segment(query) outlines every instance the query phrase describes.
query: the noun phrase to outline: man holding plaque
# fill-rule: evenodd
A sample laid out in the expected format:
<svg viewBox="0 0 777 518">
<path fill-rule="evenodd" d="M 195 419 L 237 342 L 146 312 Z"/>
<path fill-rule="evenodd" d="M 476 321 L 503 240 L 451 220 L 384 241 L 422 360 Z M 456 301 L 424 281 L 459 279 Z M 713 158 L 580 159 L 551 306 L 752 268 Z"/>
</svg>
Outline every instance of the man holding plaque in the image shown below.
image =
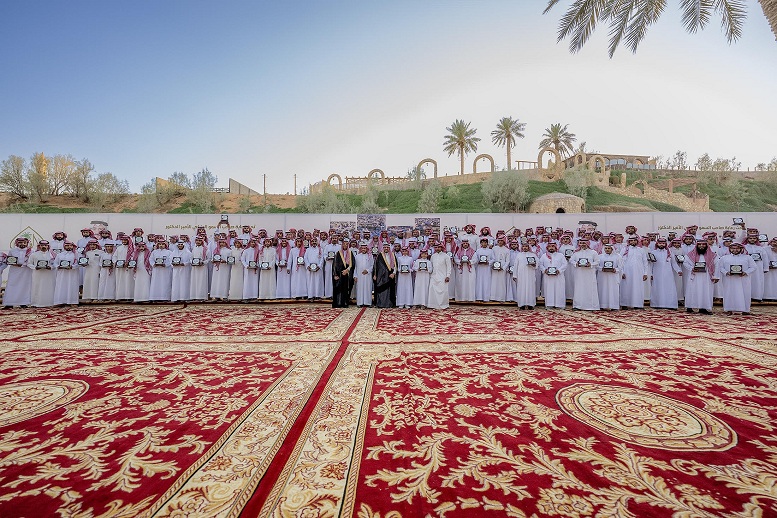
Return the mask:
<svg viewBox="0 0 777 518">
<path fill-rule="evenodd" d="M 613 243 L 608 243 L 603 245 L 603 251 L 599 256 L 599 260 L 597 280 L 597 286 L 599 299 L 600 309 L 608 311 L 616 310 L 620 310 L 620 287 L 622 267 L 622 257 L 616 252 Z"/>
<path fill-rule="evenodd" d="M 191 274 L 191 266 L 192 252 L 187 249 L 184 241 L 179 239 L 171 253 L 172 278 L 171 301 L 175 302 L 180 301 L 188 301 L 190 298 Z"/>
<path fill-rule="evenodd" d="M 63 251 L 57 254 L 53 262 L 53 266 L 56 271 L 56 282 L 54 290 L 54 305 L 78 305 L 79 301 L 79 296 L 80 274 L 77 264 L 77 255 L 75 251 L 75 244 L 66 240 L 63 245 Z"/>
<path fill-rule="evenodd" d="M 432 271 L 432 266 L 427 248 L 419 251 L 419 257 L 414 261 L 412 269 L 415 273 L 413 301 L 413 305 L 417 307 L 428 307 L 430 279 Z"/>
<path fill-rule="evenodd" d="M 546 251 L 539 257 L 539 267 L 542 272 L 542 291 L 546 309 L 554 308 L 565 309 L 566 305 L 566 298 L 565 273 L 568 263 L 566 258 L 561 254 L 557 252 L 557 244 L 551 241 L 547 246 Z"/>
<path fill-rule="evenodd" d="M 116 263 L 115 251 L 116 245 L 114 241 L 110 240 L 105 242 L 100 258 L 101 269 L 100 270 L 98 288 L 98 300 L 103 301 L 116 301 L 116 288 L 115 261 Z"/>
<path fill-rule="evenodd" d="M 630 236 L 627 241 L 628 244 L 622 255 L 623 259 L 623 268 L 621 276 L 620 290 L 621 306 L 625 308 L 637 308 L 641 309 L 644 307 L 645 293 L 645 282 L 648 279 L 649 271 L 648 259 L 646 250 L 638 245 L 639 239 L 635 236 Z"/>
<path fill-rule="evenodd" d="M 578 242 L 579 249 L 573 253 L 568 263 L 573 267 L 571 273 L 574 278 L 574 284 L 573 309 L 595 311 L 600 310 L 596 275 L 598 264 L 598 255 L 596 251 L 591 249 L 587 238 L 580 238 Z"/>
<path fill-rule="evenodd" d="M 428 305 L 429 309 L 447 309 L 449 306 L 449 293 L 448 284 L 451 278 L 451 272 L 452 268 L 450 259 L 444 249 L 443 244 L 439 242 L 435 244 L 435 252 L 430 259 L 431 265 Z"/>
<path fill-rule="evenodd" d="M 260 256 L 259 288 L 258 295 L 259 300 L 273 300 L 276 298 L 277 284 L 276 273 L 277 253 L 276 249 L 272 244 L 272 239 L 265 237 Z"/>
<path fill-rule="evenodd" d="M 163 301 L 167 302 L 171 301 L 172 281 L 172 271 L 171 254 L 166 240 L 161 235 L 156 244 L 156 248 L 150 255 L 150 262 L 152 269 L 149 296 L 149 301 Z M 142 267 L 139 262 L 138 268 Z"/>
<path fill-rule="evenodd" d="M 77 265 L 81 271 L 80 274 L 83 282 L 83 286 L 81 296 L 82 301 L 92 301 L 98 299 L 99 279 L 101 268 L 101 259 L 102 253 L 101 246 L 97 239 L 89 239 L 82 254 L 77 254 Z"/>
<path fill-rule="evenodd" d="M 496 239 L 497 245 L 492 248 L 493 258 L 491 272 L 490 301 L 505 302 L 507 299 L 507 282 L 508 276 L 507 271 L 510 264 L 510 258 L 511 254 L 510 250 L 506 245 L 506 240 L 504 234 L 499 234 Z"/>
<path fill-rule="evenodd" d="M 743 314 L 749 314 L 751 305 L 751 281 L 753 272 L 757 269 L 756 263 L 751 256 L 743 253 L 743 246 L 737 242 L 732 242 L 729 246 L 729 253 L 719 259 L 716 271 L 716 277 L 720 280 L 724 311 L 730 315 L 737 311 Z"/>
<path fill-rule="evenodd" d="M 353 285 L 355 262 L 356 262 L 350 247 L 350 241 L 345 237 L 339 245 L 339 248 L 331 262 L 332 308 L 347 308 L 350 300 L 350 295 Z M 329 245 L 329 249 L 337 244 L 337 236 L 332 235 L 333 243 Z"/>
<path fill-rule="evenodd" d="M 530 251 L 530 245 L 525 241 L 521 244 L 520 251 L 514 255 L 512 263 L 512 277 L 515 281 L 514 292 L 514 299 L 520 309 L 534 309 L 537 297 L 535 272 L 537 268 L 537 258 L 536 254 Z"/>
<path fill-rule="evenodd" d="M 715 276 L 716 267 L 715 263 L 716 258 L 713 252 L 708 249 L 708 245 L 705 239 L 698 239 L 695 248 L 688 253 L 686 259 L 683 263 L 684 272 L 683 274 L 686 278 L 685 306 L 688 313 L 693 313 L 696 308 L 702 314 L 712 314 L 713 296 L 713 285 L 719 281 Z"/>
<path fill-rule="evenodd" d="M 198 234 L 195 238 L 195 243 L 192 249 L 190 289 L 190 300 L 200 300 L 198 301 L 208 300 L 209 296 L 208 267 L 211 261 L 212 253 L 207 243 L 204 235 Z"/>
<path fill-rule="evenodd" d="M 38 250 L 29 254 L 29 258 L 23 255 L 22 257 L 25 262 L 25 266 L 24 270 L 31 273 L 31 284 L 27 284 L 27 299 L 25 305 L 30 305 L 34 307 L 49 307 L 54 305 L 54 289 L 56 276 L 56 272 L 52 268 L 55 255 L 50 249 L 49 241 L 43 240 L 38 243 Z M 17 268 L 13 268 L 9 273 L 8 285 L 11 285 L 11 275 Z M 6 288 L 6 303 L 9 295 L 7 286 Z"/>
<path fill-rule="evenodd" d="M 676 261 L 668 248 L 668 242 L 666 238 L 661 237 L 657 239 L 655 248 L 652 253 L 655 259 L 654 263 L 650 261 L 651 275 L 650 306 L 653 308 L 670 309 L 678 309 L 678 304 L 677 293 L 675 281 L 677 275 L 681 268 L 680 264 Z"/>
<path fill-rule="evenodd" d="M 754 261 L 756 265 L 756 269 L 751 276 L 751 294 L 752 300 L 761 302 L 764 297 L 765 277 L 768 275 L 769 267 L 767 259 L 768 253 L 767 247 L 761 246 L 758 238 L 757 229 L 754 233 L 748 233 L 744 246 L 744 250 Z"/>
<path fill-rule="evenodd" d="M 765 278 L 764 291 L 764 300 L 777 301 L 777 237 L 773 237 L 768 243 L 768 247 L 766 247 L 767 253 L 766 260 L 769 271 Z"/>
<path fill-rule="evenodd" d="M 480 242 L 480 247 L 475 251 L 474 258 L 476 265 L 475 269 L 476 275 L 475 300 L 487 302 L 491 299 L 491 271 L 494 258 L 493 250 L 489 246 L 489 241 L 488 237 L 481 237 Z M 488 231 L 487 226 L 481 231 Z"/>
</svg>

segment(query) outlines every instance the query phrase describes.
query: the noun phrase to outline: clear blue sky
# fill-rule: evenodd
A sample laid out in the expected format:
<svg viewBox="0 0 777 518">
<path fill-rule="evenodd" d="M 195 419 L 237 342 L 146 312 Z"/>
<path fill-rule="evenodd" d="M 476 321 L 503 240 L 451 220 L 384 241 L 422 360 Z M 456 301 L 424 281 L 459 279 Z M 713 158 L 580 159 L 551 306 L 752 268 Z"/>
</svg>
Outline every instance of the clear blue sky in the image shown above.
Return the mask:
<svg viewBox="0 0 777 518">
<path fill-rule="evenodd" d="M 0 160 L 12 154 L 28 157 L 36 151 L 91 159 L 99 172 L 111 172 L 128 181 L 133 191 L 154 177 L 209 168 L 224 186 L 230 176 L 261 191 L 261 175 L 266 173 L 268 192 L 291 192 L 295 172 L 300 187 L 334 174 L 362 176 L 375 167 L 400 177 L 424 157 L 438 160 L 441 174 L 455 174 L 459 168 L 456 156 L 448 158 L 441 148 L 446 129 L 457 117 L 472 122 L 482 140 L 478 152 L 493 154 L 499 168 L 505 165 L 504 149 L 491 144 L 490 133 L 500 117 L 513 115 L 527 124 L 526 136 L 513 151 L 513 159 L 536 160 L 538 139 L 551 123 L 562 122 L 591 148 L 604 152 L 666 155 L 685 149 L 692 162 L 705 151 L 716 157 L 736 157 L 748 168 L 777 156 L 777 46 L 757 2 L 750 1 L 743 39 L 729 47 L 715 17 L 705 31 L 691 36 L 682 31 L 678 2 L 674 0 L 635 55 L 622 48 L 609 60 L 604 26 L 578 55 L 569 55 L 566 42 L 556 43 L 557 24 L 567 2 L 542 17 L 545 0 L 527 2 L 512 0 L 353 2 L 50 1 L 7 1 L 0 3 L 0 71 Z"/>
</svg>

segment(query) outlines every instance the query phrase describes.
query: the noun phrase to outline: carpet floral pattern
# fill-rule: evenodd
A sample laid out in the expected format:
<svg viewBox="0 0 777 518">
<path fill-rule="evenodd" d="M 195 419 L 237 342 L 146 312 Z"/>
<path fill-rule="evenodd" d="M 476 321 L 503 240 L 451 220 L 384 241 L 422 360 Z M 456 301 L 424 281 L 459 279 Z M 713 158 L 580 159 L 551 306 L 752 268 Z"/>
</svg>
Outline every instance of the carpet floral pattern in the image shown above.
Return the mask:
<svg viewBox="0 0 777 518">
<path fill-rule="evenodd" d="M 349 516 L 368 518 L 503 516 L 520 517 L 777 517 L 777 311 L 760 306 L 751 317 L 706 316 L 653 310 L 598 313 L 459 306 L 443 311 L 335 309 L 320 304 L 112 306 L 0 312 L 0 516 L 284 517 Z"/>
</svg>

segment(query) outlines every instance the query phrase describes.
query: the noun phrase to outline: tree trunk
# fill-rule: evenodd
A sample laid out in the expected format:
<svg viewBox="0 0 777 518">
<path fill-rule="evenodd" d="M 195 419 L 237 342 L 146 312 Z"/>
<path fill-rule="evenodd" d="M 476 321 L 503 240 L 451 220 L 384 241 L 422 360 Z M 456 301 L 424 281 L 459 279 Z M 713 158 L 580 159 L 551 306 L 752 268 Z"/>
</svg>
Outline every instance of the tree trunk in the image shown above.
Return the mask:
<svg viewBox="0 0 777 518">
<path fill-rule="evenodd" d="M 463 175 L 464 173 L 464 151 L 463 147 L 461 148 L 460 149 L 460 165 L 461 163 L 460 170 L 460 175 Z"/>
<path fill-rule="evenodd" d="M 511 147 L 509 141 L 507 143 L 507 170 L 509 171 L 513 169 L 511 163 Z"/>
<path fill-rule="evenodd" d="M 759 0 L 761 7 L 774 35 L 777 41 L 777 0 Z"/>
</svg>

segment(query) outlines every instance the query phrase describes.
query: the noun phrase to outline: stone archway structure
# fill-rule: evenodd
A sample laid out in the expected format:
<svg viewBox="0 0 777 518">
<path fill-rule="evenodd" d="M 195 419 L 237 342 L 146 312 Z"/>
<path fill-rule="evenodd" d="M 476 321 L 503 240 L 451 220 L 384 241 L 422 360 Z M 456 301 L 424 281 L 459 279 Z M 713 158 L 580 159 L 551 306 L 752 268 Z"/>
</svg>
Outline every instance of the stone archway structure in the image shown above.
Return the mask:
<svg viewBox="0 0 777 518">
<path fill-rule="evenodd" d="M 433 166 L 434 176 L 432 177 L 437 178 L 438 176 L 438 165 L 437 163 L 434 159 L 428 158 L 421 160 L 418 165 L 418 169 L 421 169 L 422 166 L 427 163 L 431 163 Z"/>
<path fill-rule="evenodd" d="M 385 173 L 380 169 L 373 169 L 368 173 L 367 178 L 371 180 L 379 176 L 379 183 L 385 183 Z"/>
<path fill-rule="evenodd" d="M 543 180 L 550 181 L 554 181 L 561 178 L 564 166 L 559 153 L 555 148 L 549 146 L 543 148 L 539 151 L 537 163 Z M 543 167 L 543 155 L 547 152 L 553 153 L 555 160 L 552 168 L 547 168 Z"/>
<path fill-rule="evenodd" d="M 337 188 L 342 191 L 342 179 L 340 175 L 335 173 L 330 175 L 327 180 L 327 184 L 332 185 L 332 180 L 335 179 L 337 180 Z"/>
<path fill-rule="evenodd" d="M 635 182 L 634 182 L 633 186 L 635 189 L 639 189 L 642 194 L 645 194 L 647 189 L 647 182 L 644 180 L 639 180 Z"/>
<path fill-rule="evenodd" d="M 492 156 L 488 154 L 481 154 L 476 156 L 473 163 L 473 173 L 477 173 L 477 164 L 480 159 L 485 158 L 490 162 L 490 171 L 491 173 L 495 172 L 495 164 Z"/>
<path fill-rule="evenodd" d="M 602 155 L 593 155 L 588 158 L 588 168 L 595 173 L 595 181 L 596 185 L 609 185 L 609 174 L 607 171 L 605 159 Z M 596 171 L 597 165 L 596 166 L 597 160 L 601 164 L 599 172 Z"/>
<path fill-rule="evenodd" d="M 587 157 L 586 153 L 582 152 L 577 152 L 574 156 L 573 164 L 576 166 L 581 165 L 587 162 Z"/>
</svg>

